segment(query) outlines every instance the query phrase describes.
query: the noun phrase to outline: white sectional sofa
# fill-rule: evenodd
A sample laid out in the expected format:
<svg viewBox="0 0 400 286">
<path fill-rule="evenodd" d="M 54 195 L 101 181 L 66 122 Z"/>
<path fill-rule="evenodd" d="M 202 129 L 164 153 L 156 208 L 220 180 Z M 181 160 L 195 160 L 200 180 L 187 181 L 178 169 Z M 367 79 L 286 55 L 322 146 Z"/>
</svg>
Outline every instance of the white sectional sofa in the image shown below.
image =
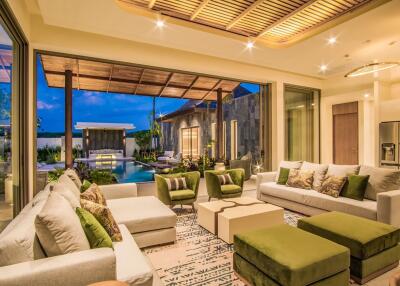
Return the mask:
<svg viewBox="0 0 400 286">
<path fill-rule="evenodd" d="M 107 200 L 107 204 L 120 228 L 123 240 L 119 242 L 113 242 L 113 248 L 99 248 L 70 253 L 51 257 L 46 257 L 35 232 L 34 218 L 41 211 L 55 183 L 51 183 L 37 194 L 34 198 L 6 228 L 0 235 L 0 285 L 16 286 L 21 285 L 65 285 L 78 286 L 106 280 L 121 280 L 131 285 L 150 286 L 153 282 L 153 270 L 147 259 L 139 248 L 153 245 L 174 242 L 176 235 L 175 227 L 176 223 L 176 214 L 154 197 L 137 197 L 137 191 L 136 184 L 124 184 L 101 186 L 104 195 Z"/>
<path fill-rule="evenodd" d="M 289 187 L 285 185 L 280 185 L 276 183 L 278 172 L 267 172 L 257 174 L 257 198 L 272 204 L 307 215 L 314 215 L 329 211 L 339 211 L 394 225 L 400 227 L 400 185 L 396 189 L 384 190 L 379 190 L 376 194 L 376 200 L 363 198 L 364 200 L 360 201 L 340 196 L 336 198 L 318 192 L 314 190 L 309 190 Z M 371 173 L 370 181 L 375 185 L 379 185 L 377 173 L 391 172 L 389 170 L 371 167 L 367 167 L 361 166 L 361 172 L 363 167 Z M 381 185 L 386 186 L 383 182 Z"/>
</svg>

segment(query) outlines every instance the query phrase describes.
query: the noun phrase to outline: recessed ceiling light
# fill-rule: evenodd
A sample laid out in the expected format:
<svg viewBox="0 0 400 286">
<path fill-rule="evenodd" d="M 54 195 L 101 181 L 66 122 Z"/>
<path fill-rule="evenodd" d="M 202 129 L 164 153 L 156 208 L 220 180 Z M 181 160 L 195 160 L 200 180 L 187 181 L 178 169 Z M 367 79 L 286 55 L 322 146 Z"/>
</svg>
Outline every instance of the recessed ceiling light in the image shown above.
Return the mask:
<svg viewBox="0 0 400 286">
<path fill-rule="evenodd" d="M 333 45 L 337 42 L 337 38 L 335 37 L 330 37 L 328 40 L 328 44 Z"/>
<path fill-rule="evenodd" d="M 248 49 L 252 49 L 254 46 L 254 42 L 250 40 L 249 40 L 246 45 L 246 46 Z"/>
<path fill-rule="evenodd" d="M 365 93 L 364 96 L 366 98 L 367 98 L 371 95 L 369 93 Z"/>
<path fill-rule="evenodd" d="M 159 28 L 161 28 L 165 26 L 165 22 L 162 20 L 160 19 L 156 21 L 156 26 Z"/>
<path fill-rule="evenodd" d="M 327 71 L 328 68 L 326 64 L 321 64 L 319 68 L 321 72 L 323 72 Z"/>
</svg>

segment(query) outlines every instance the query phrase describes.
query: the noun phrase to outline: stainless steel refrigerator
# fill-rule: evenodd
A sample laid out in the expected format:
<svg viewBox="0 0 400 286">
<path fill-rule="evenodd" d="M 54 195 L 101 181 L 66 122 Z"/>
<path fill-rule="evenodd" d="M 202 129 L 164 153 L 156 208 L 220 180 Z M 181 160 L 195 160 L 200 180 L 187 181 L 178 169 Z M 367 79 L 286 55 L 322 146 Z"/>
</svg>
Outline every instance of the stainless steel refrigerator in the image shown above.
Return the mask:
<svg viewBox="0 0 400 286">
<path fill-rule="evenodd" d="M 399 153 L 400 139 L 399 134 L 400 136 L 400 122 L 382 122 L 379 129 L 380 137 L 380 166 L 382 167 L 399 169 L 400 167 Z"/>
</svg>

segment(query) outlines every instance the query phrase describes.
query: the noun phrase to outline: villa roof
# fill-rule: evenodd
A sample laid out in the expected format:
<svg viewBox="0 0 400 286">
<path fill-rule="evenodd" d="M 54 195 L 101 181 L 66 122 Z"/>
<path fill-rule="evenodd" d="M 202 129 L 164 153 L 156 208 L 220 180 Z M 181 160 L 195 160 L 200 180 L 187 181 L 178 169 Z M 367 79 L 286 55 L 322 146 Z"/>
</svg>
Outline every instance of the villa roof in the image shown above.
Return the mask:
<svg viewBox="0 0 400 286">
<path fill-rule="evenodd" d="M 83 90 L 141 95 L 156 97 L 164 97 L 203 100 L 216 100 L 217 96 L 217 89 L 221 88 L 224 97 L 230 94 L 241 83 L 236 81 L 181 72 L 163 70 L 154 68 L 95 61 L 59 56 L 41 54 L 40 56 L 48 86 L 61 88 L 65 88 L 65 70 L 71 70 L 73 74 L 73 88 Z"/>
<path fill-rule="evenodd" d="M 75 129 L 79 130 L 86 129 L 99 129 L 104 130 L 102 129 L 113 130 L 130 130 L 135 128 L 136 127 L 132 124 L 126 123 L 109 123 L 91 122 L 77 122 L 75 126 Z"/>
</svg>

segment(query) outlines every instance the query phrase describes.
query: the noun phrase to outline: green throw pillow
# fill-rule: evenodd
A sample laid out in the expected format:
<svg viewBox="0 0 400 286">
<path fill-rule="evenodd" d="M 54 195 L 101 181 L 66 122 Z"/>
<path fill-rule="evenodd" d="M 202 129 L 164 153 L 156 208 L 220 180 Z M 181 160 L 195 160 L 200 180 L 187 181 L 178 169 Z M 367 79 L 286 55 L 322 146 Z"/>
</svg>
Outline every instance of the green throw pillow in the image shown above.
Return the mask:
<svg viewBox="0 0 400 286">
<path fill-rule="evenodd" d="M 281 167 L 280 169 L 279 176 L 277 182 L 277 184 L 283 185 L 287 185 L 285 184 L 287 183 L 290 171 L 290 169 Z"/>
<path fill-rule="evenodd" d="M 347 182 L 342 191 L 340 194 L 340 196 L 349 198 L 362 201 L 364 197 L 368 183 L 369 177 L 369 175 L 361 176 L 363 175 L 350 175 Z"/>
<path fill-rule="evenodd" d="M 76 208 L 76 213 L 79 218 L 84 231 L 91 247 L 92 248 L 99 248 L 106 247 L 113 248 L 112 241 L 110 237 L 106 231 L 103 227 L 91 213 L 82 208 Z"/>
<path fill-rule="evenodd" d="M 91 186 L 91 182 L 89 182 L 89 181 L 85 179 L 82 184 L 81 189 L 82 194 L 84 192 Z"/>
</svg>

